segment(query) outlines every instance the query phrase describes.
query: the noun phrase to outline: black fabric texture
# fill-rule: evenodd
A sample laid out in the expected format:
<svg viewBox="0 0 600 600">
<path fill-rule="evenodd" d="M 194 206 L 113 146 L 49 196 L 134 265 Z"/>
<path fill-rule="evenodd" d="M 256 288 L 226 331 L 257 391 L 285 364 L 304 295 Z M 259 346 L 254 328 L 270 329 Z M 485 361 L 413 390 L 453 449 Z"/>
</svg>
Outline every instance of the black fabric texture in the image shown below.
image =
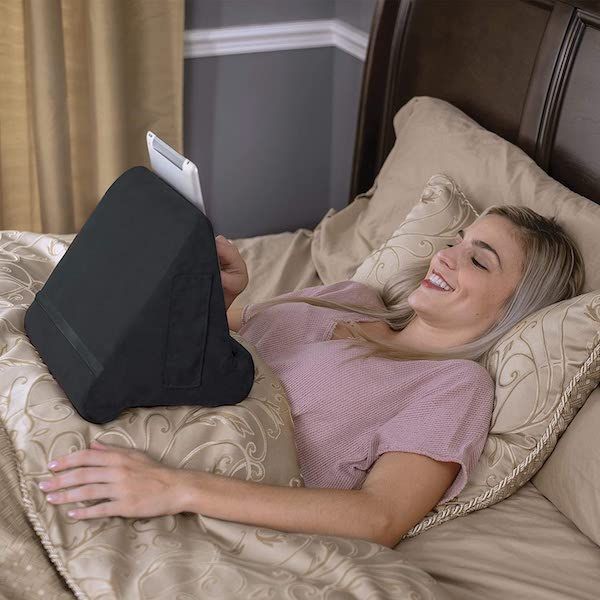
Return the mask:
<svg viewBox="0 0 600 600">
<path fill-rule="evenodd" d="M 100 424 L 114 420 L 126 408 L 178 405 L 218 406 L 236 404 L 246 398 L 254 382 L 254 364 L 251 353 L 230 335 L 212 224 L 206 215 L 145 166 L 137 166 L 126 171 L 108 189 L 26 311 L 24 331 L 80 416 L 90 422 Z"/>
</svg>

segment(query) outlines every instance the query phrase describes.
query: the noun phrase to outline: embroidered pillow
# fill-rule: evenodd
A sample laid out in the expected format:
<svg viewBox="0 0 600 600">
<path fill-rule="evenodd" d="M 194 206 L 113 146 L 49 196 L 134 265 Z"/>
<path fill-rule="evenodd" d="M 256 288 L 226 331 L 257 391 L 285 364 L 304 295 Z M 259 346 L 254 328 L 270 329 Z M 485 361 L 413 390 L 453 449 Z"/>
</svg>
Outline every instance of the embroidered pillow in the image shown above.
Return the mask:
<svg viewBox="0 0 600 600">
<path fill-rule="evenodd" d="M 454 180 L 445 174 L 437 174 L 430 177 L 418 201 L 400 225 L 385 242 L 367 256 L 350 279 L 370 285 L 381 292 L 384 284 L 392 274 L 410 263 L 429 263 L 433 255 L 455 239 L 459 230 L 468 227 L 479 215 Z"/>
</svg>

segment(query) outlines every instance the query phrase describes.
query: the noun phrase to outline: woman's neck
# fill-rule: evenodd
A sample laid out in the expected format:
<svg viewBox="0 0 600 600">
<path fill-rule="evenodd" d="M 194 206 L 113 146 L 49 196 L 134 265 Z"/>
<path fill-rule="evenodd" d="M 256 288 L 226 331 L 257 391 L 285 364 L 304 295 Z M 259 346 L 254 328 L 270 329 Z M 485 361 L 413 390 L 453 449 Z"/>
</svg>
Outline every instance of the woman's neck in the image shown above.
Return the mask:
<svg viewBox="0 0 600 600">
<path fill-rule="evenodd" d="M 447 329 L 436 329 L 423 322 L 419 317 L 414 317 L 403 330 L 397 331 L 389 328 L 390 336 L 390 343 L 395 345 L 401 349 L 406 351 L 419 352 L 435 352 L 465 343 L 471 340 L 473 337 L 465 334 L 459 335 L 455 330 Z"/>
</svg>

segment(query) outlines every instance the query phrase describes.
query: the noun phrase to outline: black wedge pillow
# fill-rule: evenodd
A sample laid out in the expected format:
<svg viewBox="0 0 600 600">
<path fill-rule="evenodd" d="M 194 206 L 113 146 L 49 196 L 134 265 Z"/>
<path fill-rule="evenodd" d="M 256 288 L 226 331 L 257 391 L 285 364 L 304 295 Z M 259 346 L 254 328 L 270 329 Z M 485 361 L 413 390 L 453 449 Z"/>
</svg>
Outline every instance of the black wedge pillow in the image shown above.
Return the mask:
<svg viewBox="0 0 600 600">
<path fill-rule="evenodd" d="M 124 408 L 175 405 L 214 406 L 236 404 L 245 399 L 253 384 L 254 364 L 250 352 L 230 336 L 212 224 L 204 214 L 153 172 L 142 166 L 128 169 L 112 184 L 26 311 L 25 328 L 27 335 L 81 417 L 93 423 L 106 423 L 116 418 Z"/>
</svg>

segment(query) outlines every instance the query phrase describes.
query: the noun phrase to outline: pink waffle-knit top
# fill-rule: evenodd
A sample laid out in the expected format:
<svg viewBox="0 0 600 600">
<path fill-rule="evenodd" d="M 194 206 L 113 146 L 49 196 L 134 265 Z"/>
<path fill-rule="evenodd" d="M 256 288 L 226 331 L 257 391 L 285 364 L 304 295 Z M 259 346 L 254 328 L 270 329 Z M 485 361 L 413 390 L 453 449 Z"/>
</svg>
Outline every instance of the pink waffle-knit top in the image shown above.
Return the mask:
<svg viewBox="0 0 600 600">
<path fill-rule="evenodd" d="M 378 357 L 361 358 L 364 347 L 352 348 L 346 339 L 331 339 L 337 321 L 374 321 L 378 319 L 349 311 L 317 307 L 299 301 L 258 309 L 252 303 L 243 308 L 239 334 L 253 344 L 261 356 L 279 378 L 286 392 L 291 409 L 299 465 L 306 487 L 359 489 L 374 462 L 386 451 L 400 451 L 422 454 L 437 460 L 458 462 L 461 468 L 439 503 L 450 500 L 461 492 L 480 457 L 489 432 L 494 400 L 494 382 L 487 370 L 478 362 L 466 359 L 400 361 Z M 320 285 L 282 294 L 276 297 L 304 296 L 359 303 L 375 307 L 384 307 L 380 293 L 368 284 L 347 280 L 328 285 Z M 360 358 L 348 360 L 356 354 Z"/>
</svg>

